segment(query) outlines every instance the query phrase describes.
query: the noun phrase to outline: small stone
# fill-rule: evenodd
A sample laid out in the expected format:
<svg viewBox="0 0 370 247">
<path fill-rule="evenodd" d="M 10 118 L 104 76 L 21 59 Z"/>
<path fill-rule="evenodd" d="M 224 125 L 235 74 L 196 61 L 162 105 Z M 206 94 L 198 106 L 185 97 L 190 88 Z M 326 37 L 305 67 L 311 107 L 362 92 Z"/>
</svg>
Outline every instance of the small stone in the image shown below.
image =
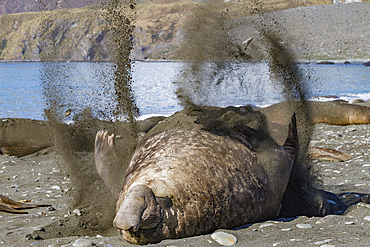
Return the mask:
<svg viewBox="0 0 370 247">
<path fill-rule="evenodd" d="M 51 206 L 47 208 L 47 211 L 53 211 L 57 210 L 53 207 Z"/>
<path fill-rule="evenodd" d="M 292 231 L 292 229 L 290 228 L 284 228 L 280 230 L 285 232 L 289 231 Z"/>
<path fill-rule="evenodd" d="M 320 245 L 333 241 L 333 239 L 325 239 L 327 240 L 319 241 L 315 242 L 316 245 Z"/>
<path fill-rule="evenodd" d="M 259 228 L 270 227 L 268 226 L 272 226 L 275 224 L 269 223 L 265 223 L 261 224 Z"/>
<path fill-rule="evenodd" d="M 328 215 L 322 218 L 317 221 L 316 220 L 316 224 L 328 223 L 329 222 L 336 216 L 333 215 Z"/>
<path fill-rule="evenodd" d="M 93 242 L 91 240 L 87 239 L 80 239 L 82 238 L 78 239 L 74 242 L 72 246 L 77 247 L 83 247 L 90 246 L 94 246 Z"/>
<path fill-rule="evenodd" d="M 367 185 L 363 183 L 360 184 L 355 184 L 356 187 L 363 186 Z"/>
<path fill-rule="evenodd" d="M 297 224 L 296 227 L 299 228 L 305 229 L 312 228 L 314 228 L 309 224 Z"/>
<path fill-rule="evenodd" d="M 363 218 L 366 219 L 364 220 L 370 221 L 370 216 L 367 216 Z"/>
<path fill-rule="evenodd" d="M 56 190 L 61 190 L 61 187 L 57 185 L 55 185 L 50 188 Z"/>
<path fill-rule="evenodd" d="M 213 233 L 210 237 L 221 245 L 226 246 L 231 246 L 237 243 L 237 239 L 234 235 L 220 231 Z"/>
<path fill-rule="evenodd" d="M 82 214 L 80 210 L 78 209 L 74 209 L 73 212 L 74 213 L 79 216 L 83 215 Z"/>
<path fill-rule="evenodd" d="M 114 245 L 112 244 L 106 244 L 105 247 L 114 247 Z"/>
<path fill-rule="evenodd" d="M 345 222 L 345 225 L 352 225 L 356 224 L 352 221 L 349 221 Z"/>
</svg>

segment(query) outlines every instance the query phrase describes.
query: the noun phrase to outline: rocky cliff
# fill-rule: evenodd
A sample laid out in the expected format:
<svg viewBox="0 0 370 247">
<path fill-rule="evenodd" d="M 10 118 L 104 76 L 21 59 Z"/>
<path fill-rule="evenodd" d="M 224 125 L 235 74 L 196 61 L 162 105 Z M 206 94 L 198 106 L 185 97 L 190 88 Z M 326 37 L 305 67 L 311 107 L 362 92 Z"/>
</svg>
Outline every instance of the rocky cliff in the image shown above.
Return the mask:
<svg viewBox="0 0 370 247">
<path fill-rule="evenodd" d="M 112 50 L 109 46 L 110 39 L 108 30 L 101 6 L 94 6 L 75 9 L 65 9 L 41 12 L 34 12 L 0 15 L 0 60 L 37 61 L 44 55 L 50 58 L 50 56 L 57 60 L 90 61 L 104 61 L 111 60 L 110 50 Z M 167 56 L 174 48 L 177 44 L 177 38 L 178 30 L 181 25 L 179 23 L 188 12 L 192 4 L 190 1 L 180 1 L 175 4 L 164 4 L 142 3 L 137 13 L 136 27 L 133 34 L 133 41 L 134 49 L 132 54 L 134 59 L 145 59 L 150 58 L 159 59 Z"/>
<path fill-rule="evenodd" d="M 107 0 L 77 0 L 79 1 L 73 0 L 0 0 L 0 15 L 7 14 L 27 12 L 37 12 L 43 10 L 52 10 L 66 8 L 78 8 L 87 6 L 104 2 Z"/>
<path fill-rule="evenodd" d="M 106 32 L 102 27 L 103 22 L 99 19 L 89 17 L 90 10 L 76 10 L 58 14 L 36 13 L 30 13 L 6 15 L 0 17 L 0 24 L 3 28 L 0 35 L 0 59 L 5 60 L 11 60 L 30 61 L 39 60 L 40 56 L 53 52 L 55 56 L 60 60 L 75 60 L 88 61 L 107 58 L 107 55 L 104 49 L 104 40 Z"/>
</svg>

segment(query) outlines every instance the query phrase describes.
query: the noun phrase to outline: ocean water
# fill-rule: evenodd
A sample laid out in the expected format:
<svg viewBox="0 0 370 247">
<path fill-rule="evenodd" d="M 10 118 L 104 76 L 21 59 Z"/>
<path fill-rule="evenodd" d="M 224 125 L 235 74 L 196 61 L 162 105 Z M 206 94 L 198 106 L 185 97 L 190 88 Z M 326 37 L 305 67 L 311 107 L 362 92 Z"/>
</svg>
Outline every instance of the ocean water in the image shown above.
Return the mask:
<svg viewBox="0 0 370 247">
<path fill-rule="evenodd" d="M 44 110 L 54 104 L 58 106 L 62 113 L 70 109 L 73 113 L 63 120 L 67 122 L 72 120 L 74 115 L 78 115 L 84 108 L 91 108 L 94 116 L 105 119 L 111 118 L 110 113 L 116 104 L 113 77 L 114 66 L 110 63 L 85 63 L 79 62 L 46 64 L 35 62 L 6 62 L 0 64 L 0 118 L 21 118 L 44 119 Z M 250 104 L 263 107 L 283 101 L 282 88 L 280 84 L 272 79 L 267 62 L 246 63 L 229 66 L 229 70 L 215 70 L 211 65 L 203 77 L 204 82 L 197 93 L 192 96 L 196 102 L 205 104 L 225 107 L 231 105 L 236 106 Z M 179 76 L 184 67 L 184 63 L 176 62 L 134 62 L 132 71 L 133 88 L 137 105 L 140 110 L 140 119 L 157 115 L 169 115 L 182 109 L 175 94 L 177 88 L 173 82 L 184 81 L 185 79 Z M 318 96 L 334 95 L 341 99 L 348 100 L 357 99 L 370 100 L 370 68 L 359 64 L 344 65 L 339 63 L 334 65 L 299 64 L 299 68 L 303 76 L 308 95 L 311 100 L 334 100 Z M 195 89 L 189 88 L 189 92 Z"/>
</svg>

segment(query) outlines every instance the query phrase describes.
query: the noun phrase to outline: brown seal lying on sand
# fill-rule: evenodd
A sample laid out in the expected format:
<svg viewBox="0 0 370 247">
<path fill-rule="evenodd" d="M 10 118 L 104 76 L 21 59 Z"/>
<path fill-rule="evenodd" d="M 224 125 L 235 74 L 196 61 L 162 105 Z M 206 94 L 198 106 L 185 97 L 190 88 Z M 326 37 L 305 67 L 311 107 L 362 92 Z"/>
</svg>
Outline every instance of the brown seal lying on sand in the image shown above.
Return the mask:
<svg viewBox="0 0 370 247">
<path fill-rule="evenodd" d="M 179 121 L 169 129 L 165 120 L 153 128 L 136 149 L 126 172 L 122 190 L 118 195 L 112 192 L 116 198 L 116 216 L 113 223 L 125 240 L 137 244 L 155 243 L 167 238 L 179 238 L 208 233 L 220 228 L 233 228 L 247 223 L 260 221 L 277 217 L 280 211 L 281 203 L 298 150 L 298 141 L 295 114 L 291 117 L 288 136 L 283 146 L 279 146 L 267 133 L 264 115 L 247 107 L 231 107 L 200 112 L 198 116 L 209 114 L 205 117 L 194 117 L 195 127 L 186 127 L 183 121 Z M 110 177 L 110 169 L 117 160 L 114 144 L 114 135 L 109 136 L 106 131 L 99 131 L 96 136 L 95 145 L 95 160 L 98 173 L 108 187 L 112 188 Z M 165 125 L 165 131 L 156 134 L 156 127 Z M 181 112 L 170 117 L 180 119 Z"/>
<path fill-rule="evenodd" d="M 363 124 L 370 124 L 370 107 L 364 106 L 363 105 L 349 104 L 345 102 L 338 102 L 334 101 L 330 102 L 323 102 L 307 101 L 306 105 L 311 116 L 313 124 L 318 123 L 325 123 L 333 125 L 340 125 Z M 283 102 L 264 108 L 257 109 L 264 113 L 270 121 L 281 125 L 285 125 L 289 120 L 289 116 L 291 112 L 291 107 L 289 102 Z"/>
</svg>

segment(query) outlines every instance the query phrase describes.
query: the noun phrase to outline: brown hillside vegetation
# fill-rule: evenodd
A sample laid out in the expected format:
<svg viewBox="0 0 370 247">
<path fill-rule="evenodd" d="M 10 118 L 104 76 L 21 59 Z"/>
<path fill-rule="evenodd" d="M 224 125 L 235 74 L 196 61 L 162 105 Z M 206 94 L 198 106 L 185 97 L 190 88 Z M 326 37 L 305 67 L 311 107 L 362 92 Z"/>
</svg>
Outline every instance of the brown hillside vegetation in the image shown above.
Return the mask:
<svg viewBox="0 0 370 247">
<path fill-rule="evenodd" d="M 93 6 L 69 9 L 57 9 L 53 11 L 20 13 L 0 16 L 0 60 L 18 60 L 22 61 L 39 60 L 39 56 L 50 48 L 51 39 L 54 44 L 54 52 L 59 60 L 94 61 L 112 60 L 107 48 L 109 42 L 108 33 L 102 13 L 102 6 L 98 4 Z M 183 26 L 189 15 L 200 3 L 190 0 L 171 1 L 167 0 L 153 0 L 149 1 L 137 1 L 135 9 L 136 13 L 134 37 L 134 48 L 132 54 L 134 59 L 175 59 L 174 51 L 179 45 L 183 37 Z M 217 1 L 213 10 L 228 16 L 229 20 L 255 14 L 295 8 L 299 6 L 330 4 L 331 0 L 301 1 L 276 0 L 234 1 L 229 2 Z M 72 1 L 65 0 L 60 6 L 71 7 L 78 7 L 86 4 L 103 2 L 98 0 Z M 30 1 L 23 1 L 23 10 L 30 10 Z M 0 0 L 0 6 L 10 6 L 10 1 Z M 46 9 L 52 9 L 51 5 L 45 5 Z M 50 3 L 55 1 L 45 1 Z M 18 1 L 14 0 L 14 4 Z"/>
<path fill-rule="evenodd" d="M 63 8 L 78 8 L 103 2 L 106 0 L 64 0 L 60 1 L 54 0 L 0 0 L 0 14 L 8 14 L 26 12 L 37 12 L 43 10 L 51 10 Z"/>
<path fill-rule="evenodd" d="M 0 15 L 4 14 L 8 14 L 26 12 L 37 12 L 41 10 L 52 10 L 66 8 L 79 8 L 100 3 L 109 2 L 108 0 L 81 0 L 77 1 L 73 0 L 59 0 L 61 1 L 53 0 L 0 0 Z M 279 0 L 281 1 L 273 0 L 262 0 L 260 1 L 257 0 L 253 1 L 243 1 L 245 2 L 249 2 L 255 5 L 261 4 L 264 5 L 273 5 L 281 7 L 282 6 L 300 6 L 306 1 L 295 1 Z M 139 4 L 147 2 L 154 4 L 178 4 L 182 2 L 196 2 L 192 0 L 182 0 L 178 1 L 168 0 L 152 0 L 148 1 L 134 1 Z M 306 5 L 309 4 L 328 4 L 332 1 L 324 0 L 315 0 L 313 1 L 307 1 Z M 242 2 L 240 1 L 232 1 L 235 2 Z"/>
</svg>

